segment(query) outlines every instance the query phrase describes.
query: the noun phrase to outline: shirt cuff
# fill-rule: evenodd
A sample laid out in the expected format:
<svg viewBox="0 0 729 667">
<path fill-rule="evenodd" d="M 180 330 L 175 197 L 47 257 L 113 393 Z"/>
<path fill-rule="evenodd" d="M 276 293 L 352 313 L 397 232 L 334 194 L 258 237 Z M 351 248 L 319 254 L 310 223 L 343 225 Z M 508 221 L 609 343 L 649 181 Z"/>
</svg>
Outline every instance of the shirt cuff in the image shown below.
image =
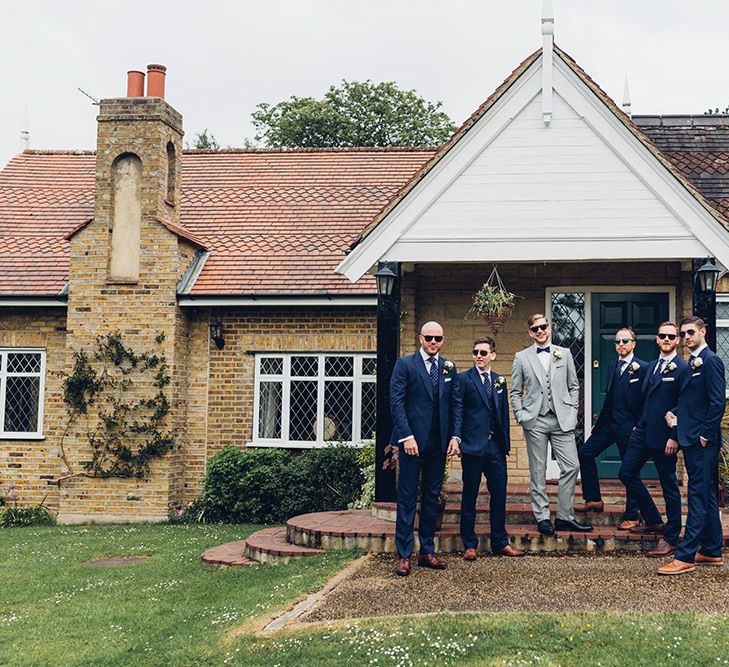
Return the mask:
<svg viewBox="0 0 729 667">
<path fill-rule="evenodd" d="M 406 437 L 399 440 L 398 439 L 398 443 L 402 443 L 410 439 L 412 439 L 415 437 L 412 435 L 410 435 Z"/>
</svg>

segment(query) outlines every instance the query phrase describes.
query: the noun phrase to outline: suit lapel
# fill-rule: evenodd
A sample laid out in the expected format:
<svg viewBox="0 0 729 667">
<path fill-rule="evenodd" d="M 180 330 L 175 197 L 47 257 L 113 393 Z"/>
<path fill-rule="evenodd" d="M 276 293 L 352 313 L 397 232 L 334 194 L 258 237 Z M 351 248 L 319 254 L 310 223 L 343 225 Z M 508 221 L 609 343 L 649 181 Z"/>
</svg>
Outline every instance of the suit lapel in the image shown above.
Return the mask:
<svg viewBox="0 0 729 667">
<path fill-rule="evenodd" d="M 498 419 L 500 400 L 499 393 L 495 386 L 495 383 L 498 378 L 498 376 L 494 371 L 490 371 L 490 375 L 492 390 L 494 413 Z"/>
<path fill-rule="evenodd" d="M 615 380 L 615 376 L 617 371 L 617 362 L 610 366 L 608 381 L 606 389 L 606 393 L 609 393 Z"/>
<path fill-rule="evenodd" d="M 527 356 L 533 369 L 536 376 L 539 380 L 540 384 L 544 387 L 546 383 L 546 377 L 544 368 L 538 358 L 536 347 L 532 346 L 529 350 Z"/>
<path fill-rule="evenodd" d="M 432 399 L 433 395 L 433 388 L 430 377 L 426 369 L 426 365 L 419 351 L 413 355 L 413 361 L 420 376 L 425 385 L 427 391 Z"/>
<path fill-rule="evenodd" d="M 481 380 L 480 373 L 476 366 L 473 366 L 469 372 L 471 380 L 476 387 L 479 394 L 482 400 L 486 407 L 490 409 L 488 398 L 484 384 Z"/>
<path fill-rule="evenodd" d="M 655 373 L 655 369 L 659 362 L 659 360 L 654 360 L 649 366 L 648 371 L 649 377 L 648 375 L 647 389 L 646 396 L 656 389 L 655 388 L 659 386 L 662 380 L 660 373 Z"/>
</svg>

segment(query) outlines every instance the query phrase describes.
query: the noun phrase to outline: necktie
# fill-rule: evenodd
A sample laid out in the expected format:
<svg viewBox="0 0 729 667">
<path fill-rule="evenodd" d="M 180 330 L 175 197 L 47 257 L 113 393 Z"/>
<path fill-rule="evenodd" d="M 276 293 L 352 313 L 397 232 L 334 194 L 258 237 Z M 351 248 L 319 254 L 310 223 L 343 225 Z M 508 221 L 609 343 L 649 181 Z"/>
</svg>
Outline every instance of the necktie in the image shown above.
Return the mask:
<svg viewBox="0 0 729 667">
<path fill-rule="evenodd" d="M 624 371 L 627 366 L 627 361 L 623 360 L 620 360 L 619 363 L 618 370 L 620 375 L 622 375 Z"/>
<path fill-rule="evenodd" d="M 655 374 L 660 375 L 662 372 L 665 365 L 665 361 L 667 361 L 663 358 L 660 358 L 655 370 Z"/>
<path fill-rule="evenodd" d="M 492 398 L 493 393 L 492 386 L 489 375 L 489 373 L 481 373 L 482 381 L 484 384 L 486 392 L 488 398 Z"/>
<path fill-rule="evenodd" d="M 548 353 L 550 352 L 550 348 L 548 345 L 547 347 L 541 348 L 537 347 L 537 353 L 541 353 L 544 352 Z"/>
<path fill-rule="evenodd" d="M 432 385 L 435 388 L 438 384 L 438 369 L 437 360 L 435 357 L 431 357 L 427 360 L 431 363 L 430 370 L 430 377 Z"/>
</svg>

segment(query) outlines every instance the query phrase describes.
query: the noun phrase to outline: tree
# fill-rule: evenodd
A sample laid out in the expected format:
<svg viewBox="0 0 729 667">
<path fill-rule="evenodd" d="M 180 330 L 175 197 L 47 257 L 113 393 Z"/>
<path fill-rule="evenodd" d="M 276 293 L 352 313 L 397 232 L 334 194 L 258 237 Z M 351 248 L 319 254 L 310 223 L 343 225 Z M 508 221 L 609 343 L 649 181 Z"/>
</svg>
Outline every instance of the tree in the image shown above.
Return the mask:
<svg viewBox="0 0 729 667">
<path fill-rule="evenodd" d="M 341 86 L 331 86 L 320 101 L 311 97 L 293 96 L 274 105 L 263 103 L 257 105 L 257 111 L 252 113 L 252 121 L 256 131 L 255 139 L 270 147 L 333 147 L 438 145 L 444 142 L 456 128 L 447 114 L 439 110 L 442 102 L 430 103 L 413 90 L 403 91 L 393 82 L 373 83 L 369 80 L 361 82 L 342 80 Z"/>
<path fill-rule="evenodd" d="M 199 149 L 219 149 L 220 146 L 213 134 L 208 132 L 207 127 L 203 131 L 196 134 L 194 142 L 194 148 Z"/>
</svg>

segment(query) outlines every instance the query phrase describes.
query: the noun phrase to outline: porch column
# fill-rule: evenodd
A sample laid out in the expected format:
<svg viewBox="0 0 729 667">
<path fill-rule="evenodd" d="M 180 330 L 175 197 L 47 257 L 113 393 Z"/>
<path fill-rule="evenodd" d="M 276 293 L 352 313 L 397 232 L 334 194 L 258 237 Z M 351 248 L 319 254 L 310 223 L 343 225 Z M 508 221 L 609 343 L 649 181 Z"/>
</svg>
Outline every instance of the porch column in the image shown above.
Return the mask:
<svg viewBox="0 0 729 667">
<path fill-rule="evenodd" d="M 396 501 L 395 467 L 390 466 L 383 470 L 383 463 L 391 460 L 386 454 L 386 448 L 389 444 L 392 431 L 392 421 L 389 404 L 390 400 L 390 380 L 399 352 L 400 296 L 400 265 L 396 262 L 379 262 L 378 272 L 388 268 L 396 275 L 390 294 L 386 294 L 378 287 L 377 330 L 377 406 L 375 489 L 375 502 L 392 502 Z"/>
</svg>

